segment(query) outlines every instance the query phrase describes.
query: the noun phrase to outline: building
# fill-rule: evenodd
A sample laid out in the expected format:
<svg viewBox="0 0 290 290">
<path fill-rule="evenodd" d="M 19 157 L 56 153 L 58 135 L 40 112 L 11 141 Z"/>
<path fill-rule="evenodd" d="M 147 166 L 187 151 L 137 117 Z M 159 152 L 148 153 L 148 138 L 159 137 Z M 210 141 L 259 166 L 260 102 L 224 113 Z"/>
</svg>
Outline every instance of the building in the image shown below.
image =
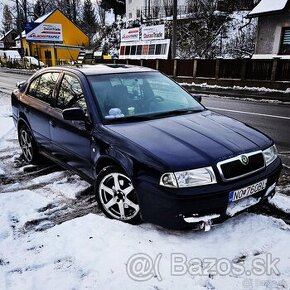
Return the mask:
<svg viewBox="0 0 290 290">
<path fill-rule="evenodd" d="M 168 16 L 172 16 L 173 11 L 172 6 L 173 0 L 126 0 L 126 16 L 127 20 L 134 20 L 138 18 L 143 20 L 160 18 Z M 187 5 L 187 0 L 178 0 L 178 9 L 180 14 L 182 9 L 186 9 Z"/>
<path fill-rule="evenodd" d="M 53 65 L 69 63 L 77 60 L 80 51 L 89 46 L 89 38 L 80 28 L 73 23 L 59 10 L 56 9 L 39 18 L 31 24 L 36 27 L 32 32 L 44 25 L 52 27 L 47 30 L 55 27 L 59 28 L 59 32 L 61 35 L 60 41 L 53 41 L 41 40 L 41 37 L 46 34 L 58 33 L 54 31 L 42 31 L 40 30 L 33 35 L 39 36 L 40 40 L 30 41 L 26 40 L 32 35 L 24 32 L 22 34 L 22 39 L 24 54 L 29 56 L 33 56 L 48 65 Z M 18 43 L 18 47 L 20 47 L 20 38 L 18 35 L 17 39 Z"/>
<path fill-rule="evenodd" d="M 252 58 L 259 58 L 263 59 L 279 57 L 280 58 L 290 58 L 290 0 L 262 0 L 248 15 L 249 18 L 258 18 L 258 22 L 256 42 L 255 53 Z"/>
<path fill-rule="evenodd" d="M 17 32 L 13 29 L 11 29 L 3 35 L 0 39 L 0 49 L 7 49 L 12 48 L 16 46 L 15 38 L 17 37 Z"/>
</svg>

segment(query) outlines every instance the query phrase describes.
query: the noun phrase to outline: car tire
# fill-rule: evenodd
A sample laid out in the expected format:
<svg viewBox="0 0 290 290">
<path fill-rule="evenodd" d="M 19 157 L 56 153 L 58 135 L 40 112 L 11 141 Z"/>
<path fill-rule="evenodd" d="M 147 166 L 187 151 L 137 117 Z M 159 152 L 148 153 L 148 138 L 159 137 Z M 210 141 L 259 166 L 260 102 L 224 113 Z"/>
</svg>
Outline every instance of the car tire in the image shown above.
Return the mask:
<svg viewBox="0 0 290 290">
<path fill-rule="evenodd" d="M 116 219 L 127 223 L 134 224 L 139 224 L 141 221 L 140 210 L 136 192 L 134 188 L 131 180 L 120 167 L 116 166 L 108 166 L 101 170 L 97 177 L 95 184 L 95 192 L 96 198 L 101 209 L 106 216 L 112 219 Z"/>
<path fill-rule="evenodd" d="M 40 160 L 40 157 L 36 143 L 33 136 L 32 137 L 31 131 L 27 128 L 28 127 L 24 125 L 19 128 L 18 133 L 18 137 L 20 146 L 22 150 L 23 156 L 26 162 L 30 164 L 39 164 Z"/>
</svg>

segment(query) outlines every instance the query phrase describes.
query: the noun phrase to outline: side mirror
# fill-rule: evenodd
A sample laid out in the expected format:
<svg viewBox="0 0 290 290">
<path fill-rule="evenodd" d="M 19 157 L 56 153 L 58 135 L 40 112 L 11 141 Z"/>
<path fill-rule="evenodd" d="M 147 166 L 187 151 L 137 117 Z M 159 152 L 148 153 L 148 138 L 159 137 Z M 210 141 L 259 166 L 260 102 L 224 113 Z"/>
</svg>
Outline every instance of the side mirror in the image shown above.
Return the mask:
<svg viewBox="0 0 290 290">
<path fill-rule="evenodd" d="M 16 86 L 19 90 L 20 89 L 25 85 L 26 81 L 20 81 L 16 83 Z"/>
<path fill-rule="evenodd" d="M 191 94 L 200 104 L 202 100 L 202 97 L 199 95 Z"/>
<path fill-rule="evenodd" d="M 79 121 L 85 121 L 85 115 L 82 109 L 80 108 L 68 108 L 63 110 L 62 115 L 64 120 Z"/>
</svg>

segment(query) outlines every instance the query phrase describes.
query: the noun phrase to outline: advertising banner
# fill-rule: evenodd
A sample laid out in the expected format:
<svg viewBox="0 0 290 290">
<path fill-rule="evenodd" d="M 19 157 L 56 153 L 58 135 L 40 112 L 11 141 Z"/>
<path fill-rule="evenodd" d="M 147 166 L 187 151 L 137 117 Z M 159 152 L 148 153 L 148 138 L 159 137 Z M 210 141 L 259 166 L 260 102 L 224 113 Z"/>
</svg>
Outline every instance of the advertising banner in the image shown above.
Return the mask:
<svg viewBox="0 0 290 290">
<path fill-rule="evenodd" d="M 130 29 L 125 29 L 121 30 L 121 42 L 126 42 L 139 41 L 139 28 L 132 28 Z"/>
<path fill-rule="evenodd" d="M 55 43 L 62 43 L 63 41 L 62 26 L 61 24 L 49 23 L 41 23 L 35 28 L 26 34 L 26 40 L 30 42 L 36 42 Z"/>
<path fill-rule="evenodd" d="M 150 40 L 155 40 L 164 39 L 165 37 L 165 26 L 163 25 L 157 25 L 155 26 L 147 26 L 142 28 L 142 39 L 143 41 Z"/>
</svg>

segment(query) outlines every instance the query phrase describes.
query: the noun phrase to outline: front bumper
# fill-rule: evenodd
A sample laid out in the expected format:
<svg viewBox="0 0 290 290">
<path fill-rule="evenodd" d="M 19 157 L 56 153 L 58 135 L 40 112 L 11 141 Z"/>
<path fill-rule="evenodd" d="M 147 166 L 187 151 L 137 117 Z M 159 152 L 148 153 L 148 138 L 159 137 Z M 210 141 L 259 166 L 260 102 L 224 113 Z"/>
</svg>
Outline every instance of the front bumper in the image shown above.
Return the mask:
<svg viewBox="0 0 290 290">
<path fill-rule="evenodd" d="M 186 222 L 189 217 L 216 216 L 213 222 L 217 223 L 225 220 L 230 216 L 227 212 L 228 207 L 233 205 L 233 203 L 229 204 L 229 192 L 235 190 L 248 186 L 267 178 L 267 184 L 265 189 L 251 196 L 251 198 L 255 198 L 259 203 L 269 197 L 274 195 L 276 189 L 268 190 L 273 184 L 277 182 L 282 168 L 281 160 L 278 157 L 275 161 L 262 171 L 251 176 L 231 182 L 222 182 L 212 185 L 193 188 L 172 189 L 163 187 L 158 184 L 156 177 L 145 174 L 141 174 L 134 180 L 135 186 L 138 196 L 141 213 L 143 220 L 160 225 L 167 228 L 176 229 L 197 228 L 201 226 L 198 223 Z"/>
</svg>

